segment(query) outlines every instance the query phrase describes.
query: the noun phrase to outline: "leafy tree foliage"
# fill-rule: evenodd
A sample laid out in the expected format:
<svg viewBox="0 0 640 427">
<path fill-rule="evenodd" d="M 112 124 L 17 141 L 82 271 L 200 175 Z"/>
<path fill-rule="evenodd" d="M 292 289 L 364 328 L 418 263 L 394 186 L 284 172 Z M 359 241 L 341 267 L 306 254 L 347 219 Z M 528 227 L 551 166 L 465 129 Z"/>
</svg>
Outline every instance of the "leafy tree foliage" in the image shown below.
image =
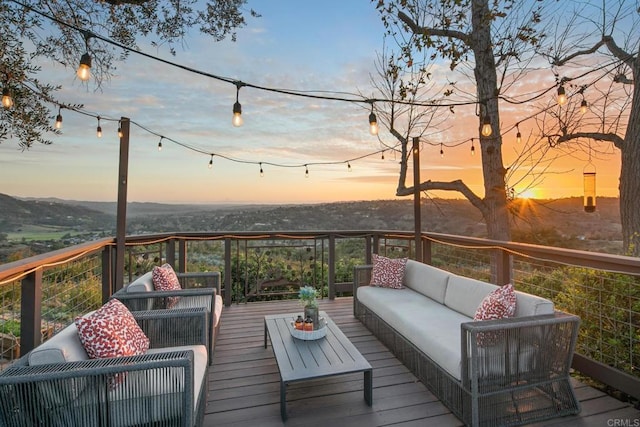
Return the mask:
<svg viewBox="0 0 640 427">
<path fill-rule="evenodd" d="M 259 16 L 254 10 L 245 10 L 246 0 L 208 0 L 204 3 L 196 0 L 73 0 L 65 2 L 56 2 L 41 0 L 7 0 L 0 3 L 0 80 L 3 89 L 8 88 L 14 100 L 14 107 L 0 111 L 0 143 L 11 138 L 17 139 L 20 146 L 26 149 L 34 143 L 50 144 L 49 136 L 57 131 L 52 127 L 53 113 L 61 103 L 55 97 L 60 87 L 39 79 L 40 68 L 32 64 L 39 60 L 46 59 L 72 69 L 78 66 L 81 56 L 88 52 L 92 59 L 92 84 L 96 90 L 115 72 L 118 61 L 126 60 L 128 52 L 101 39 L 106 38 L 130 49 L 139 49 L 137 39 L 143 37 L 150 40 L 153 46 L 166 46 L 175 55 L 175 46 L 182 42 L 189 29 L 195 28 L 219 42 L 229 36 L 235 42 L 237 29 L 246 25 L 245 15 Z M 68 104 L 67 108 L 81 107 Z"/>
</svg>

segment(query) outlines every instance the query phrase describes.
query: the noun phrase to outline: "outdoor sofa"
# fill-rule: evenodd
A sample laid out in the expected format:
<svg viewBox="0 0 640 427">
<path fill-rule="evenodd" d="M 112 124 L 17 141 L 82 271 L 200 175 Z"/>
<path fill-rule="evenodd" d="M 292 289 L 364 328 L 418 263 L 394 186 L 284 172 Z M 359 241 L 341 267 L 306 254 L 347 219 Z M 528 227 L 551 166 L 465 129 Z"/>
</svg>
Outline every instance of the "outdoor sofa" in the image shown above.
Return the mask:
<svg viewBox="0 0 640 427">
<path fill-rule="evenodd" d="M 401 290 L 388 287 L 383 283 L 370 283 L 391 277 L 374 273 L 372 265 L 354 267 L 354 315 L 396 355 L 449 409 L 467 425 L 477 426 L 486 425 L 502 426 L 526 424 L 554 417 L 578 413 L 580 408 L 570 383 L 570 371 L 579 325 L 579 317 L 555 310 L 552 301 L 521 292 L 515 292 L 515 312 L 513 317 L 496 320 L 473 321 L 481 306 L 504 289 L 495 285 L 464 277 L 412 260 L 407 260 L 401 277 L 395 279 Z M 374 260 L 381 262 L 386 259 L 374 255 Z"/>
<path fill-rule="evenodd" d="M 210 363 L 212 363 L 215 340 L 218 335 L 220 326 L 220 318 L 223 307 L 223 301 L 221 293 L 220 272 L 191 272 L 183 273 L 173 272 L 168 263 L 162 267 L 169 268 L 177 277 L 181 285 L 172 290 L 157 290 L 153 278 L 153 270 L 147 272 L 113 294 L 111 297 L 119 300 L 131 310 L 149 310 L 171 308 L 183 308 L 204 307 L 209 315 L 207 321 L 210 333 L 206 336 Z M 161 267 L 153 267 L 157 269 Z"/>
<path fill-rule="evenodd" d="M 142 355 L 101 358 L 90 358 L 81 341 L 75 322 L 0 372 L 0 427 L 33 425 L 81 427 L 90 426 L 137 426 L 141 425 L 184 426 L 202 425 L 206 403 L 208 370 L 206 340 L 208 315 L 203 307 L 190 309 L 160 310 L 131 313 L 148 339 L 149 349 Z"/>
</svg>

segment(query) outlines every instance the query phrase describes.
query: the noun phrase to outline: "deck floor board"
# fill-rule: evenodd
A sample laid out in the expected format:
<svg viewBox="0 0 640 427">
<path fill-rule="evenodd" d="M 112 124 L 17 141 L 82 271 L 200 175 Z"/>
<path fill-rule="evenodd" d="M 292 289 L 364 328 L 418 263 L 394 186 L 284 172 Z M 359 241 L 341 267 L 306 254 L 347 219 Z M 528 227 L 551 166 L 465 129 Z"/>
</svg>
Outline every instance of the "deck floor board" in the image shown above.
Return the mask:
<svg viewBox="0 0 640 427">
<path fill-rule="evenodd" d="M 285 425 L 280 418 L 279 391 L 279 374 L 271 346 L 264 348 L 264 315 L 302 311 L 297 301 L 278 301 L 232 305 L 223 309 L 221 329 L 215 348 L 210 374 L 207 405 L 204 426 L 264 427 L 279 426 L 327 426 L 339 427 L 386 426 L 408 427 L 429 425 L 446 427 L 461 426 L 461 422 L 380 343 L 353 315 L 351 298 L 339 298 L 333 301 L 323 300 L 320 308 L 327 312 L 373 367 L 373 406 L 369 407 L 364 400 L 362 374 L 349 374 L 293 384 L 287 390 L 288 419 Z M 574 388 L 583 408 L 580 415 L 549 420 L 534 426 L 561 425 L 589 427 L 613 425 L 614 420 L 630 420 L 631 425 L 640 418 L 640 411 L 627 404 L 574 380 Z"/>
</svg>

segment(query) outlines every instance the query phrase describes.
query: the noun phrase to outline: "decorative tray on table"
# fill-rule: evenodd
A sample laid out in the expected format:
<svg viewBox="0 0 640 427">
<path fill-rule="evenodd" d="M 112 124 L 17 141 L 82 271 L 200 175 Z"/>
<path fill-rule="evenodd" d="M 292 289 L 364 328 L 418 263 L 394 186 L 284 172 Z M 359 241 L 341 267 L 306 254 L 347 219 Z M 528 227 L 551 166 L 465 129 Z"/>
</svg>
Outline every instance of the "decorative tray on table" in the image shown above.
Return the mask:
<svg viewBox="0 0 640 427">
<path fill-rule="evenodd" d="M 295 338 L 303 340 L 316 340 L 325 337 L 327 333 L 327 323 L 324 317 L 319 317 L 319 328 L 312 331 L 299 330 L 295 328 L 295 324 L 293 321 L 289 322 L 289 328 L 291 335 Z"/>
</svg>

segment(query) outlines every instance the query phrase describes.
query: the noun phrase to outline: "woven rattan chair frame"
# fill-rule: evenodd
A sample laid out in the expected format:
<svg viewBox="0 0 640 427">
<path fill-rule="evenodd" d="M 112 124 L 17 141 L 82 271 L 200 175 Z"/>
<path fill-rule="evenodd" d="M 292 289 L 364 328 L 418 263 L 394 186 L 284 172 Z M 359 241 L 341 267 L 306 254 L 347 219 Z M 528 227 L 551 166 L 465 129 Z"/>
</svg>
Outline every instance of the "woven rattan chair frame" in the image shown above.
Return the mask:
<svg viewBox="0 0 640 427">
<path fill-rule="evenodd" d="M 479 322 L 469 322 L 461 325 L 461 356 L 462 364 L 461 381 L 451 375 L 371 310 L 357 299 L 357 286 L 368 285 L 370 278 L 370 266 L 358 266 L 354 274 L 354 315 L 422 382 L 459 418 L 468 426 L 507 426 L 528 424 L 556 417 L 579 413 L 580 407 L 570 383 L 570 367 L 576 343 L 579 325 L 579 317 L 557 311 L 555 314 Z M 490 334 L 492 341 L 492 351 L 485 351 L 482 346 L 481 334 Z"/>
<path fill-rule="evenodd" d="M 168 347 L 166 352 L 144 355 L 29 366 L 27 354 L 17 360 L 0 374 L 0 426 L 53 425 L 76 426 L 95 426 L 130 425 L 132 404 L 143 414 L 155 414 L 158 407 L 175 409 L 175 413 L 168 414 L 167 418 L 153 421 L 153 426 L 193 426 L 202 424 L 206 402 L 208 369 L 198 396 L 194 396 L 194 351 L 175 351 Z M 162 310 L 132 313 L 151 341 L 151 348 L 161 348 L 165 345 L 204 345 L 206 340 L 205 309 Z M 193 328 L 193 333 L 177 334 L 170 330 L 183 323 Z M 152 390 L 161 385 L 162 393 L 151 398 L 144 394 L 135 394 L 141 390 Z M 129 375 L 135 375 L 135 387 L 120 387 L 120 381 L 126 381 Z"/>
</svg>

